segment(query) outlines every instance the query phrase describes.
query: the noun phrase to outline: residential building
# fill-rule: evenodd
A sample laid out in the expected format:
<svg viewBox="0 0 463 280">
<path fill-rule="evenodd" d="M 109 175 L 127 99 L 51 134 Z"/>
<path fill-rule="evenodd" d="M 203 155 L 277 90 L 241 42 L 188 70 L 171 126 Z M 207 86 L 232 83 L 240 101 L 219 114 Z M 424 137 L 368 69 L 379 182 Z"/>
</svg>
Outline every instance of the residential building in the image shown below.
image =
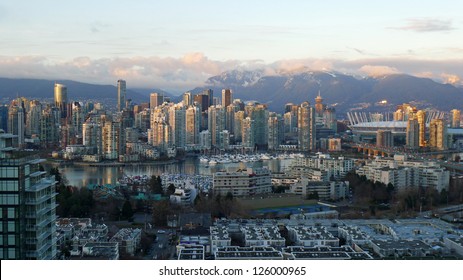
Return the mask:
<svg viewBox="0 0 463 280">
<path fill-rule="evenodd" d="M 1 222 L 0 259 L 27 259 L 46 260 L 55 259 L 57 252 L 56 246 L 55 223 L 56 218 L 55 181 L 54 176 L 47 176 L 46 172 L 40 170 L 40 165 L 43 161 L 36 155 L 26 155 L 17 153 L 12 146 L 13 140 L 16 136 L 0 132 L 0 179 L 0 208 L 3 215 Z"/>
<path fill-rule="evenodd" d="M 117 81 L 117 111 L 120 112 L 125 108 L 126 102 L 126 81 L 121 79 Z"/>
<path fill-rule="evenodd" d="M 137 228 L 133 229 L 134 228 L 122 228 L 108 241 L 111 242 L 117 242 L 119 245 L 119 252 L 127 254 L 133 256 L 136 252 L 139 247 L 141 239 L 141 230 Z"/>
<path fill-rule="evenodd" d="M 265 168 L 257 169 L 248 168 L 247 170 L 232 172 L 216 172 L 213 176 L 213 188 L 214 194 L 226 195 L 230 193 L 234 196 L 246 196 L 258 194 L 269 193 L 272 191 L 271 177 L 269 169 L 263 169 Z"/>
<path fill-rule="evenodd" d="M 311 151 L 315 150 L 316 146 L 316 135 L 315 116 L 315 112 L 314 108 L 312 108 L 308 102 L 304 102 L 299 106 L 297 115 L 298 117 L 298 146 L 299 150 L 304 151 Z"/>
</svg>

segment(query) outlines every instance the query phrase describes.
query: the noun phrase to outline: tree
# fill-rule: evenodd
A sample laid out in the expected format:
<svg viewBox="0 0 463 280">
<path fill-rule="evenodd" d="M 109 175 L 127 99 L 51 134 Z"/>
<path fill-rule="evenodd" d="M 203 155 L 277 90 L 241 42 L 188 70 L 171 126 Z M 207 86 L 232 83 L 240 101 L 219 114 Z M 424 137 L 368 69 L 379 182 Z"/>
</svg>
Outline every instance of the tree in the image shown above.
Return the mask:
<svg viewBox="0 0 463 280">
<path fill-rule="evenodd" d="M 160 177 L 158 176 L 152 175 L 149 182 L 149 186 L 152 193 L 157 194 L 163 194 L 162 181 Z"/>
<path fill-rule="evenodd" d="M 163 200 L 161 201 L 157 201 L 153 203 L 153 209 L 152 216 L 153 224 L 157 226 L 166 226 L 167 224 L 167 217 L 170 213 L 170 206 L 168 201 L 167 200 Z"/>
<path fill-rule="evenodd" d="M 168 189 L 167 187 L 166 195 L 170 196 L 171 195 L 175 193 L 175 189 L 176 189 L 174 184 L 170 183 L 172 184 L 169 184 Z"/>
<path fill-rule="evenodd" d="M 121 214 L 123 219 L 127 219 L 128 220 L 132 218 L 133 216 L 133 211 L 132 206 L 129 200 L 125 200 L 124 205 L 123 203 Z"/>
</svg>

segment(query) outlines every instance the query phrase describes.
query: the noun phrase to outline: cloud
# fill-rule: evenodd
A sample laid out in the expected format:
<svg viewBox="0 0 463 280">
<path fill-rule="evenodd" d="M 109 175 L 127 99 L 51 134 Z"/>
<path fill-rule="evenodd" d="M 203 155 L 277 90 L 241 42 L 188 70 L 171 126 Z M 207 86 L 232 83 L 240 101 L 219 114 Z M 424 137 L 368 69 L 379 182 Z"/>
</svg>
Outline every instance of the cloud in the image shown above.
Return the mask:
<svg viewBox="0 0 463 280">
<path fill-rule="evenodd" d="M 441 76 L 443 80 L 444 83 L 451 84 L 456 86 L 461 85 L 463 85 L 461 78 L 457 75 L 453 74 L 442 73 Z"/>
<path fill-rule="evenodd" d="M 119 79 L 126 79 L 129 88 L 159 88 L 178 94 L 196 87 L 205 85 L 207 79 L 228 70 L 254 70 L 259 69 L 265 75 L 289 74 L 305 71 L 335 71 L 343 73 L 365 76 L 380 76 L 399 73 L 404 73 L 433 79 L 437 81 L 457 85 L 462 85 L 463 69 L 463 59 L 441 60 L 425 60 L 396 58 L 376 58 L 351 60 L 306 58 L 300 59 L 282 60 L 267 64 L 260 60 L 232 60 L 220 61 L 209 58 L 203 53 L 195 52 L 186 54 L 180 57 L 137 56 L 93 59 L 89 57 L 77 57 L 70 60 L 58 61 L 39 56 L 0 56 L 0 77 L 19 78 L 34 78 L 55 80 L 66 79 L 98 84 L 114 84 Z"/>
<path fill-rule="evenodd" d="M 368 76 L 377 77 L 393 74 L 397 74 L 401 72 L 397 69 L 393 67 L 381 65 L 364 65 L 358 70 L 363 73 L 367 74 Z"/>
<path fill-rule="evenodd" d="M 409 31 L 422 32 L 431 32 L 450 31 L 456 29 L 452 25 L 452 20 L 444 20 L 432 18 L 413 18 L 411 19 L 407 19 L 405 25 L 400 27 L 392 27 L 391 29 L 405 30 Z"/>
</svg>

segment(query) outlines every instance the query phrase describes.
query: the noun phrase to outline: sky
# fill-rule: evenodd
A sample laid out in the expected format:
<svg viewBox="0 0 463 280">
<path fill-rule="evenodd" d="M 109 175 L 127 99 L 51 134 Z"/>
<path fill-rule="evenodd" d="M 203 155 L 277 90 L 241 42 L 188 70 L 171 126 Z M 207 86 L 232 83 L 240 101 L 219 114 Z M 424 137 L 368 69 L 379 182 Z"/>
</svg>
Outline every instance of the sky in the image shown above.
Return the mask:
<svg viewBox="0 0 463 280">
<path fill-rule="evenodd" d="M 351 0 L 297 1 L 293 0 L 277 1 L 219 1 L 166 1 L 92 0 L 67 1 L 43 0 L 39 1 L 3 0 L 0 4 L 0 77 L 67 79 L 100 84 L 115 84 L 118 79 L 126 79 L 128 87 L 160 88 L 178 93 L 203 85 L 207 78 L 232 69 L 264 69 L 270 74 L 286 71 L 299 71 L 303 69 L 336 71 L 354 74 L 375 76 L 393 73 L 405 73 L 456 85 L 463 86 L 463 1 L 455 0 L 425 1 L 359 1 Z"/>
</svg>

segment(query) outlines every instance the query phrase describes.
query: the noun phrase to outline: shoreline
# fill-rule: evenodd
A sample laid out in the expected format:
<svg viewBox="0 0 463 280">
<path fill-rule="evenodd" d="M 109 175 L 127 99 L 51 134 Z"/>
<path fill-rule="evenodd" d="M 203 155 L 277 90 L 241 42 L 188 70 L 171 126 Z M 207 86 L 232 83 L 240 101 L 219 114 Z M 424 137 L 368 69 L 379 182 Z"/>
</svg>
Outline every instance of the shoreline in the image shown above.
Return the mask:
<svg viewBox="0 0 463 280">
<path fill-rule="evenodd" d="M 78 166 L 101 167 L 114 167 L 137 166 L 146 166 L 157 165 L 174 164 L 179 162 L 183 160 L 184 159 L 172 159 L 164 161 L 141 162 L 126 162 L 128 163 L 120 162 L 99 162 L 95 163 L 93 162 L 71 161 L 56 161 L 48 159 L 47 158 L 47 163 L 54 165 L 63 166 L 70 166 L 74 165 Z"/>
</svg>

